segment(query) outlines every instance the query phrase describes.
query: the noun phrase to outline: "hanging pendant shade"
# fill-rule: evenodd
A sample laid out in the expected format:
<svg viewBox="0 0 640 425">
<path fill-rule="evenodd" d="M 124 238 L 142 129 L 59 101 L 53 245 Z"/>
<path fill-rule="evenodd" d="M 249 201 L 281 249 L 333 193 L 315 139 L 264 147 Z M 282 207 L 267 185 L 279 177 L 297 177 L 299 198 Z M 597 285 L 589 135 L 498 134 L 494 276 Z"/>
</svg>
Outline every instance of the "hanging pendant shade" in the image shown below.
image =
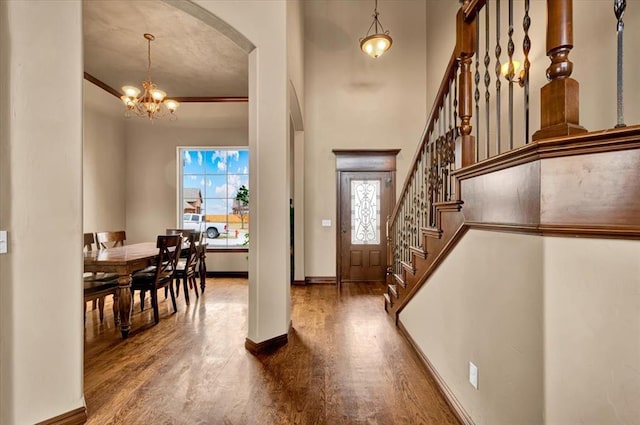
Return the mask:
<svg viewBox="0 0 640 425">
<path fill-rule="evenodd" d="M 360 47 L 363 52 L 373 58 L 377 58 L 389 50 L 392 44 L 392 39 L 389 35 L 389 30 L 385 31 L 379 20 L 379 14 L 377 10 L 377 0 L 375 1 L 373 21 L 368 30 L 366 36 L 360 39 Z M 370 35 L 371 29 L 374 29 L 374 33 Z"/>
</svg>

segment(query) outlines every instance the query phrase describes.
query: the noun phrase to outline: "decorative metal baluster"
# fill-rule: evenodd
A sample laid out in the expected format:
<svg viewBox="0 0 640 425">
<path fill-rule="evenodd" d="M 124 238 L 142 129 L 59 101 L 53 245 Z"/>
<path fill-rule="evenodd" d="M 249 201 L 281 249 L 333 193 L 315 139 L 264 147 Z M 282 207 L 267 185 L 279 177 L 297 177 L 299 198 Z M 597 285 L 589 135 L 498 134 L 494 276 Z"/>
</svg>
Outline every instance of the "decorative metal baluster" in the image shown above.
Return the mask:
<svg viewBox="0 0 640 425">
<path fill-rule="evenodd" d="M 514 76 L 515 72 L 513 62 L 513 55 L 515 50 L 515 46 L 513 40 L 513 34 L 514 30 L 513 25 L 513 0 L 508 0 L 508 38 L 509 36 L 507 50 L 509 59 L 508 66 L 508 76 Z M 509 117 L 509 150 L 513 150 L 513 133 L 514 129 L 513 102 L 513 78 L 509 78 L 509 97 L 508 101 Z"/>
<path fill-rule="evenodd" d="M 474 82 L 475 84 L 474 98 L 475 102 L 475 119 L 476 123 L 475 128 L 475 141 L 476 146 L 475 148 L 476 154 L 475 163 L 479 162 L 480 120 L 479 106 L 480 92 L 479 86 L 480 80 L 480 74 L 479 70 L 480 60 L 479 50 L 480 28 L 480 15 L 478 12 L 476 19 L 476 25 L 475 66 Z M 454 80 L 458 80 L 455 77 Z"/>
<path fill-rule="evenodd" d="M 457 115 L 456 111 L 458 102 L 457 101 L 457 81 L 458 79 L 454 77 L 453 82 L 453 103 L 454 115 L 453 126 L 451 130 L 453 139 L 453 148 L 455 152 L 455 141 L 457 137 L 458 133 L 457 120 Z M 449 188 L 450 200 L 454 195 L 454 189 L 453 180 L 450 176 L 449 181 Z M 450 171 L 455 170 L 455 156 L 454 156 L 449 166 Z M 477 157 L 477 153 L 478 149 L 477 144 L 478 143 L 476 140 L 476 162 L 478 162 Z"/>
<path fill-rule="evenodd" d="M 424 222 L 424 227 L 429 227 L 429 211 L 430 207 L 429 196 L 429 187 L 427 179 L 428 179 L 429 156 L 428 152 L 429 146 L 428 142 L 429 136 L 427 133 L 426 138 L 424 145 L 424 159 L 422 164 L 423 168 L 423 174 L 424 194 L 425 208 L 424 215 L 425 213 Z"/>
<path fill-rule="evenodd" d="M 428 146 L 429 157 L 427 179 L 428 194 L 429 206 L 429 227 L 433 227 L 435 223 L 434 222 L 434 202 L 436 202 L 436 198 L 435 193 L 436 189 L 435 182 L 437 175 L 437 160 L 435 156 L 434 141 L 434 137 L 435 125 L 434 127 L 434 131 L 431 132 L 429 138 L 429 148 Z"/>
<path fill-rule="evenodd" d="M 523 27 L 524 33 L 523 44 L 524 62 L 523 66 L 524 78 L 524 138 L 525 145 L 529 143 L 530 122 L 529 101 L 530 94 L 529 77 L 530 66 L 529 55 L 531 47 L 531 41 L 529 35 L 529 30 L 531 22 L 529 14 L 530 4 L 530 0 L 525 0 L 524 4 L 525 10 L 525 14 L 523 20 Z"/>
<path fill-rule="evenodd" d="M 485 156 L 486 158 L 490 157 L 490 93 L 489 89 L 490 83 L 490 75 L 489 71 L 490 59 L 489 51 L 490 39 L 490 19 L 489 0 L 487 0 L 485 7 L 485 18 L 486 22 L 485 27 L 485 54 L 484 59 L 485 73 L 484 73 L 486 117 L 485 118 Z M 499 92 L 499 80 L 496 87 Z"/>
<path fill-rule="evenodd" d="M 421 234 L 420 229 L 422 228 L 423 224 L 424 198 L 423 184 L 424 184 L 422 177 L 422 162 L 424 159 L 422 155 L 424 151 L 424 145 L 420 148 L 420 152 L 418 156 L 418 160 L 416 164 L 416 182 L 418 197 L 418 235 Z M 422 246 L 422 240 L 419 235 L 418 237 L 419 246 Z"/>
<path fill-rule="evenodd" d="M 402 261 L 406 261 L 407 241 L 408 237 L 407 228 L 407 201 L 405 197 L 405 202 L 403 202 L 402 214 L 403 218 L 402 223 L 403 227 L 402 230 L 403 236 L 402 251 L 402 255 L 401 259 Z"/>
<path fill-rule="evenodd" d="M 497 141 L 497 154 L 501 153 L 501 100 L 500 95 L 501 83 L 500 79 L 501 73 L 501 68 L 500 57 L 502 50 L 500 44 L 500 0 L 496 0 L 496 46 L 495 50 L 496 62 L 495 66 L 496 84 L 496 109 L 497 127 L 496 131 Z"/>
<path fill-rule="evenodd" d="M 400 208 L 400 266 L 398 269 L 401 274 L 402 272 L 402 263 L 404 260 L 404 251 L 406 238 L 405 231 L 404 223 L 406 218 L 405 214 L 406 198 L 402 201 L 402 208 Z"/>
<path fill-rule="evenodd" d="M 411 214 L 412 236 L 412 246 L 417 246 L 417 206 L 416 183 L 416 177 L 414 173 L 411 178 L 411 191 L 412 195 Z"/>
<path fill-rule="evenodd" d="M 422 214 L 421 227 L 428 227 L 428 204 L 427 195 L 426 174 L 425 170 L 428 163 L 427 143 L 423 143 L 422 150 L 421 157 L 422 155 L 421 170 L 421 188 L 422 210 Z"/>
<path fill-rule="evenodd" d="M 453 85 L 453 81 L 449 81 L 449 90 L 448 97 L 450 113 L 450 117 L 449 124 L 447 127 L 447 134 L 452 134 L 454 126 L 453 115 L 453 98 L 452 93 Z M 452 169 L 451 166 L 451 162 L 446 163 L 445 174 L 446 178 L 445 185 L 445 191 L 446 193 L 445 200 L 449 201 L 451 196 L 450 173 Z"/>
<path fill-rule="evenodd" d="M 427 195 L 428 205 L 428 226 L 431 227 L 432 225 L 433 214 L 432 213 L 433 199 L 433 195 L 430 177 L 431 177 L 432 165 L 433 160 L 432 145 L 431 143 L 433 131 L 429 135 L 429 142 L 427 146 L 427 163 L 425 164 L 426 168 L 427 189 L 428 197 Z"/>
<path fill-rule="evenodd" d="M 443 202 L 446 195 L 444 189 L 444 175 L 443 170 L 444 168 L 442 152 L 442 136 L 446 130 L 444 119 L 440 119 L 439 122 L 439 135 L 436 142 L 436 148 L 438 152 L 438 170 L 440 178 L 439 183 L 439 193 L 438 202 Z"/>
<path fill-rule="evenodd" d="M 614 12 L 617 19 L 617 123 L 615 127 L 617 128 L 626 126 L 623 115 L 623 34 L 624 28 L 623 17 L 626 6 L 626 0 L 614 0 Z"/>
</svg>

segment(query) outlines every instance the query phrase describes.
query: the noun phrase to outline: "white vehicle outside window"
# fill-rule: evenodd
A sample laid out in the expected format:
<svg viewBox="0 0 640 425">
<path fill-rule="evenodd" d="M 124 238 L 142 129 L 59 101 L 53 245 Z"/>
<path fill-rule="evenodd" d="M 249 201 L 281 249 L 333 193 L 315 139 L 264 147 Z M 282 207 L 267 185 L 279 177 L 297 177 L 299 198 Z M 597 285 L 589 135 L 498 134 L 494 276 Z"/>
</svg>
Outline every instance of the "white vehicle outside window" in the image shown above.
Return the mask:
<svg viewBox="0 0 640 425">
<path fill-rule="evenodd" d="M 179 205 L 178 219 L 180 228 L 200 231 L 205 234 L 209 249 L 246 248 L 245 243 L 248 239 L 249 223 L 248 207 L 238 200 L 239 193 L 249 190 L 249 149 L 233 148 L 206 148 L 202 147 L 192 148 L 181 147 L 177 149 Z"/>
</svg>

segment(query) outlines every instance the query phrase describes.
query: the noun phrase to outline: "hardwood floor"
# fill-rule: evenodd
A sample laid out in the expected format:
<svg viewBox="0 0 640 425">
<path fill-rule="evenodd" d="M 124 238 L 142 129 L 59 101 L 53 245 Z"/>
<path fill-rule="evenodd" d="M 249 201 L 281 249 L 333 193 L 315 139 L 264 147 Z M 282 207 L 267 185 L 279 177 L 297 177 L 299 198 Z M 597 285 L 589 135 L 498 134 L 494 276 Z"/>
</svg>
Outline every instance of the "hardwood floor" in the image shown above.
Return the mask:
<svg viewBox="0 0 640 425">
<path fill-rule="evenodd" d="M 178 301 L 179 312 L 173 315 L 171 305 L 160 295 L 160 323 L 154 327 L 152 312 L 148 306 L 141 314 L 138 304 L 134 305 L 130 337 L 123 341 L 115 329 L 109 300 L 105 309 L 105 324 L 100 327 L 97 311 L 88 311 L 86 321 L 84 391 L 90 424 L 379 424 L 458 424 L 457 420 L 414 354 L 384 312 L 382 295 L 385 287 L 381 284 L 344 284 L 340 295 L 334 285 L 295 286 L 291 288 L 293 329 L 288 345 L 269 355 L 252 356 L 244 347 L 247 324 L 248 280 L 239 278 L 208 279 L 205 294 L 186 307 L 182 293 Z"/>
</svg>

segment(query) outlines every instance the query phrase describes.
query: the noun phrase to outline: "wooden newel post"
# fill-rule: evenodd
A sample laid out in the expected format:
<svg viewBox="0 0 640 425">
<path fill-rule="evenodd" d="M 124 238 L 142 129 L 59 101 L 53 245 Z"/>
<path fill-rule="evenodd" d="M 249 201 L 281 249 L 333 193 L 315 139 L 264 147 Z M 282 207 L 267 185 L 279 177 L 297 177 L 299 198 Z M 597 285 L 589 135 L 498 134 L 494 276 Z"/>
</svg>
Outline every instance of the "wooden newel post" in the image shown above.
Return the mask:
<svg viewBox="0 0 640 425">
<path fill-rule="evenodd" d="M 469 22 L 465 21 L 464 6 L 468 3 L 466 2 L 457 13 L 456 34 L 456 54 L 459 64 L 459 80 L 458 87 L 459 91 L 458 96 L 459 101 L 458 112 L 460 119 L 460 134 L 456 141 L 455 169 L 471 165 L 475 162 L 475 138 L 471 135 L 472 127 L 471 122 L 473 106 L 472 83 L 472 72 L 471 70 L 472 58 L 475 52 L 476 20 L 474 19 Z"/>
<path fill-rule="evenodd" d="M 573 37 L 572 0 L 547 0 L 547 38 L 546 42 L 547 54 L 551 61 L 546 71 L 546 75 L 549 82 L 541 88 L 541 129 L 532 136 L 533 140 L 537 140 L 587 132 L 587 130 L 579 125 L 579 83 L 570 77 L 573 69 L 573 64 L 569 59 L 569 54 L 573 46 Z"/>
</svg>

